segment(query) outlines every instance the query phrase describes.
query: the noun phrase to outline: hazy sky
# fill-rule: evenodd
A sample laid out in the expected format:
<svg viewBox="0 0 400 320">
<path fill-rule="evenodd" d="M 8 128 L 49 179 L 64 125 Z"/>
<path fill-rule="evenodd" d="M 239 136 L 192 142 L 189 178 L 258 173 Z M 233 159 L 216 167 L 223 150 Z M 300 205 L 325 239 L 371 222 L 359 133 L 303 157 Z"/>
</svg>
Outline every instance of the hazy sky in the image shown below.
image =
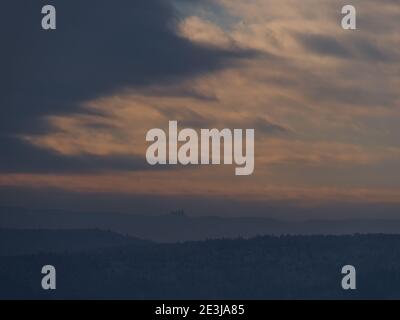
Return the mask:
<svg viewBox="0 0 400 320">
<path fill-rule="evenodd" d="M 325 0 L 250 0 L 170 1 L 160 0 L 76 1 L 54 1 L 58 16 L 57 30 L 51 33 L 40 30 L 42 1 L 6 0 L 1 13 L 0 32 L 5 49 L 1 54 L 0 146 L 3 150 L 0 160 L 0 190 L 31 190 L 43 202 L 49 189 L 79 194 L 79 198 L 95 194 L 113 195 L 147 199 L 151 197 L 174 198 L 174 206 L 197 197 L 199 202 L 229 200 L 252 202 L 257 206 L 274 202 L 308 205 L 344 202 L 398 204 L 400 200 L 400 7 L 398 0 L 329 1 Z M 235 177 L 233 167 L 225 166 L 151 168 L 145 163 L 146 132 L 153 128 L 167 128 L 169 120 L 178 120 L 181 128 L 256 128 L 255 173 L 248 177 Z M 346 31 L 341 28 L 341 6 L 350 3 L 357 8 L 357 31 Z M 8 27 L 16 18 L 22 21 L 14 27 Z"/>
</svg>

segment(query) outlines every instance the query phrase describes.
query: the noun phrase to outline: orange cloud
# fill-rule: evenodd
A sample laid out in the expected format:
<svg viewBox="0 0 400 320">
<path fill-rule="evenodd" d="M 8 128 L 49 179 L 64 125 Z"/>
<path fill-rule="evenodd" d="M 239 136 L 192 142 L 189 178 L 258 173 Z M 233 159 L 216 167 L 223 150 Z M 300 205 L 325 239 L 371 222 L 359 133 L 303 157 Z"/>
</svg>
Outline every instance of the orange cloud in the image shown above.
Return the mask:
<svg viewBox="0 0 400 320">
<path fill-rule="evenodd" d="M 237 180 L 228 169 L 210 167 L 163 171 L 83 176 L 4 175 L 0 177 L 0 184 L 48 186 L 84 191 L 159 194 L 202 195 L 264 199 L 288 199 L 295 198 L 320 200 L 334 198 L 394 201 L 399 192 L 373 185 L 373 172 L 363 171 L 371 183 L 366 187 L 357 184 L 357 178 L 350 169 L 362 167 L 373 167 L 387 177 L 387 184 L 391 184 L 390 173 L 386 168 L 387 162 L 400 164 L 400 146 L 398 142 L 400 114 L 398 106 L 400 102 L 398 70 L 400 66 L 400 54 L 398 33 L 389 31 L 382 33 L 380 27 L 389 29 L 398 23 L 399 7 L 390 2 L 363 1 L 355 3 L 365 17 L 378 16 L 375 29 L 366 23 L 356 34 L 345 33 L 340 27 L 340 2 L 313 0 L 305 5 L 295 0 L 274 1 L 270 0 L 218 0 L 224 9 L 225 14 L 235 18 L 232 24 L 222 24 L 194 14 L 182 20 L 177 31 L 182 36 L 201 45 L 221 48 L 236 47 L 258 50 L 259 54 L 245 60 L 228 62 L 224 70 L 197 76 L 179 83 L 125 89 L 117 94 L 87 102 L 85 107 L 95 113 L 66 115 L 46 118 L 57 131 L 44 135 L 23 136 L 26 141 L 65 155 L 91 154 L 100 156 L 117 155 L 144 156 L 147 146 L 145 139 L 146 132 L 153 128 L 166 128 L 169 120 L 178 120 L 181 127 L 206 128 L 256 128 L 256 176 L 247 180 Z M 349 55 L 322 54 L 315 49 L 321 39 L 334 39 Z M 318 186 L 310 186 L 310 178 L 328 173 L 334 170 L 343 170 L 343 180 L 339 182 L 327 176 Z M 357 185 L 347 189 L 343 185 Z"/>
</svg>

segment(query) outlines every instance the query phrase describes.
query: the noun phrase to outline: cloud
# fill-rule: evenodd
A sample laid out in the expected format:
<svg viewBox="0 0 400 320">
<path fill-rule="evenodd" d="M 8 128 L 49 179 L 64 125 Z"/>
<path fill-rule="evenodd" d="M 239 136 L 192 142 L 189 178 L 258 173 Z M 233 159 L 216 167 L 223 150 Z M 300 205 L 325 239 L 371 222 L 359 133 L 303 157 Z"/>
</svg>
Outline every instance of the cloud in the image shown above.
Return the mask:
<svg viewBox="0 0 400 320">
<path fill-rule="evenodd" d="M 395 62 L 400 60 L 400 56 L 393 52 L 393 49 L 386 49 L 375 43 L 370 39 L 364 39 L 361 38 L 357 39 L 353 39 L 353 43 L 358 52 L 358 55 L 363 58 L 375 62 Z"/>
<path fill-rule="evenodd" d="M 336 39 L 332 37 L 325 35 L 316 35 L 318 34 L 311 35 L 307 34 L 302 34 L 297 36 L 297 38 L 306 49 L 321 56 L 333 56 L 339 58 L 350 58 L 353 56 L 350 50 L 349 50 L 344 46 Z"/>
<path fill-rule="evenodd" d="M 57 30 L 49 32 L 41 29 L 41 8 L 48 2 L 42 1 L 7 0 L 2 2 L 0 25 L 0 36 L 2 43 L 0 58 L 1 71 L 0 76 L 0 128 L 1 142 L 9 144 L 15 140 L 7 140 L 7 137 L 50 132 L 54 129 L 49 124 L 47 116 L 64 115 L 89 112 L 81 107 L 88 101 L 113 94 L 128 88 L 175 81 L 180 78 L 213 71 L 223 68 L 231 58 L 246 56 L 251 53 L 237 50 L 205 47 L 191 42 L 177 34 L 178 20 L 173 6 L 169 1 L 159 0 L 120 0 L 112 2 L 104 0 L 55 0 L 51 2 L 57 9 Z M 25 144 L 19 144 L 18 149 L 21 154 L 26 146 L 24 159 L 28 159 L 33 149 Z M 12 167 L 12 150 L 9 149 L 8 159 Z M 38 148 L 35 153 L 44 151 Z M 53 161 L 60 160 L 60 156 Z"/>
<path fill-rule="evenodd" d="M 233 39 L 221 28 L 215 24 L 195 16 L 186 18 L 186 19 L 180 23 L 179 30 L 183 37 L 190 39 L 195 43 L 203 44 L 211 47 L 224 48 L 228 49 L 235 46 Z"/>
<path fill-rule="evenodd" d="M 57 156 L 54 160 L 62 164 L 61 158 L 92 162 L 96 172 L 81 164 L 88 174 L 66 174 L 61 167 L 79 167 L 79 163 L 61 165 L 60 173 L 49 176 L 16 174 L 3 176 L 2 185 L 15 183 L 65 188 L 70 190 L 105 189 L 109 192 L 137 194 L 174 194 L 181 198 L 193 194 L 251 199 L 251 194 L 258 195 L 258 199 L 272 197 L 278 188 L 279 199 L 291 199 L 293 194 L 305 199 L 312 198 L 317 190 L 326 190 L 319 199 L 356 197 L 366 188 L 364 199 L 376 194 L 376 200 L 388 201 L 398 196 L 399 148 L 400 96 L 398 19 L 400 11 L 396 1 L 353 0 L 360 17 L 357 32 L 346 32 L 340 27 L 342 1 L 299 0 L 225 0 L 207 1 L 176 1 L 179 11 L 161 1 L 122 1 L 113 12 L 109 2 L 97 1 L 94 12 L 81 2 L 73 9 L 61 10 L 59 30 L 53 34 L 27 30 L 28 23 L 23 23 L 20 37 L 4 37 L 10 44 L 1 54 L 8 65 L 1 76 L 4 92 L 1 97 L 3 132 L 20 137 L 25 143 L 22 148 L 34 147 Z M 151 128 L 166 128 L 169 120 L 179 120 L 179 127 L 210 128 L 256 128 L 256 175 L 245 180 L 232 178 L 232 168 L 221 167 L 139 172 L 145 170 L 135 159 L 141 159 L 146 151 L 145 134 Z M 114 177 L 113 165 L 130 172 L 118 172 L 118 177 Z M 22 172 L 35 172 L 34 168 L 18 165 Z M 124 165 L 124 159 L 134 159 L 132 166 Z M 9 155 L 3 168 L 16 159 Z M 37 18 L 27 17 L 30 26 Z M 26 148 L 26 160 L 33 151 Z M 107 17 L 114 23 L 109 29 Z M 35 132 L 35 128 L 52 130 Z M 59 5 L 69 7 L 68 2 Z"/>
<path fill-rule="evenodd" d="M 204 170 L 200 170 L 203 172 L 191 173 L 189 177 L 174 180 L 174 188 L 170 187 L 169 179 L 174 175 L 170 172 L 163 172 L 164 179 L 159 179 L 160 175 L 137 173 L 126 174 L 82 175 L 77 176 L 69 175 L 34 175 L 12 174 L 0 176 L 0 199 L 3 204 L 8 202 L 4 200 L 4 194 L 11 193 L 6 189 L 17 190 L 23 188 L 31 192 L 48 192 L 60 189 L 64 192 L 75 193 L 84 199 L 93 196 L 103 198 L 111 195 L 116 198 L 135 199 L 151 199 L 155 201 L 161 197 L 178 199 L 172 209 L 179 207 L 179 203 L 184 203 L 189 199 L 194 199 L 193 204 L 202 206 L 207 201 L 223 200 L 229 203 L 237 201 L 255 204 L 259 204 L 264 211 L 259 214 L 267 213 L 268 204 L 277 203 L 277 207 L 290 204 L 299 205 L 313 205 L 335 203 L 394 204 L 399 205 L 400 189 L 386 188 L 343 187 L 293 186 L 254 185 L 254 180 L 241 181 L 238 188 L 238 182 L 233 179 L 228 183 L 218 175 L 213 179 L 214 184 L 200 183 Z M 155 204 L 150 201 L 146 209 L 153 213 L 151 205 Z M 237 214 L 248 213 L 244 207 Z M 332 212 L 328 217 L 332 218 L 338 212 Z M 204 208 L 205 211 L 198 213 L 204 215 L 208 208 Z M 225 210 L 230 206 L 224 206 L 220 210 Z M 132 181 L 140 181 L 140 183 L 132 183 Z M 199 183 L 193 184 L 194 179 Z M 35 198 L 41 198 L 37 194 Z M 15 194 L 11 197 L 15 199 Z"/>
<path fill-rule="evenodd" d="M 127 155 L 115 155 L 101 156 L 92 154 L 66 155 L 61 154 L 46 148 L 40 148 L 32 145 L 19 139 L 12 138 L 4 139 L 0 138 L 0 144 L 2 147 L 2 155 L 0 158 L 0 172 L 9 174 L 10 173 L 52 174 L 87 174 L 100 173 L 114 171 L 124 171 L 149 170 L 150 166 L 146 163 L 145 159 L 137 156 Z"/>
</svg>

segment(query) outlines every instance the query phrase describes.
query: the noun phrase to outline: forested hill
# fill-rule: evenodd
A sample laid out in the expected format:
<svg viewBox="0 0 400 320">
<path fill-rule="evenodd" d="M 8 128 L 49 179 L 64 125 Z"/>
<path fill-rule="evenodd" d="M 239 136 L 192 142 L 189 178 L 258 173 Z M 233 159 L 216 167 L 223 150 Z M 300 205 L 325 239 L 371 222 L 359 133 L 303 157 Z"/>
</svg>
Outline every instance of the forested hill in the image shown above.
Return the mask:
<svg viewBox="0 0 400 320">
<path fill-rule="evenodd" d="M 132 214 L 85 212 L 76 212 L 49 210 L 32 210 L 21 208 L 14 208 L 0 207 L 0 228 L 21 229 L 93 229 L 110 230 L 121 234 L 125 234 L 143 239 L 159 242 L 197 241 L 211 239 L 244 237 L 249 238 L 265 235 L 310 235 L 319 234 L 348 235 L 360 233 L 400 234 L 400 220 L 369 220 L 365 219 L 359 220 L 323 220 L 285 221 L 263 217 L 227 217 L 209 216 L 195 217 L 169 214 L 155 216 Z"/>
<path fill-rule="evenodd" d="M 347 299 L 366 298 L 388 299 L 400 297 L 400 236 L 382 235 L 355 235 L 353 236 L 300 236 L 260 237 L 247 240 L 243 239 L 231 240 L 216 240 L 175 244 L 138 243 L 72 253 L 67 253 L 63 250 L 56 253 L 46 253 L 8 257 L 0 257 L 0 298 L 75 299 L 227 299 L 324 299 L 343 298 Z M 57 268 L 57 290 L 48 292 L 41 289 L 41 267 L 50 264 Z M 357 268 L 357 291 L 344 291 L 341 287 L 342 267 L 349 264 Z"/>
<path fill-rule="evenodd" d="M 94 230 L 22 230 L 0 229 L 0 256 L 5 256 L 26 255 L 42 253 L 64 253 L 83 252 L 112 247 L 118 247 L 126 245 L 145 244 L 149 242 L 131 237 L 125 236 L 108 231 Z"/>
</svg>

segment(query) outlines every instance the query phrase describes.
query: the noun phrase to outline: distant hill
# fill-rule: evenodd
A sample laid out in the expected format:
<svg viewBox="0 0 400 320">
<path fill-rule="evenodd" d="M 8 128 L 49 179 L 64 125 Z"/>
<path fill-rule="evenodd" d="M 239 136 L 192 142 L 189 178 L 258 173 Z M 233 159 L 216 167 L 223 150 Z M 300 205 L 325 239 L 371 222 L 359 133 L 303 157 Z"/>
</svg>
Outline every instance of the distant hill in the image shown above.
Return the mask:
<svg viewBox="0 0 400 320">
<path fill-rule="evenodd" d="M 140 244 L 145 244 L 148 242 L 110 232 L 97 230 L 22 230 L 0 229 L 0 256 L 6 256 L 27 255 L 43 253 L 69 253 L 84 252 L 113 247 L 119 247 L 127 245 Z"/>
<path fill-rule="evenodd" d="M 400 236 L 380 235 L 356 236 L 301 236 L 261 237 L 252 239 L 220 240 L 174 244 L 165 244 L 131 245 L 119 247 L 110 247 L 87 252 L 42 254 L 8 257 L 0 257 L 0 299 L 183 299 L 396 299 L 400 299 Z M 57 270 L 57 290 L 52 292 L 43 291 L 40 285 L 42 276 L 40 272 L 42 265 L 53 264 Z M 357 270 L 357 291 L 344 291 L 341 287 L 341 268 L 348 264 L 354 265 Z"/>
<path fill-rule="evenodd" d="M 110 213 L 73 212 L 51 210 L 32 210 L 21 208 L 14 208 L 0 207 L 0 228 L 25 229 L 96 229 L 109 230 L 123 234 L 127 234 L 138 238 L 162 242 L 196 241 L 210 239 L 243 237 L 248 238 L 263 235 L 304 235 L 323 234 L 340 235 L 360 233 L 365 234 L 371 233 L 400 234 L 400 220 L 312 220 L 300 222 L 287 222 L 274 219 L 251 217 L 232 218 L 212 217 L 190 217 L 182 215 L 172 215 L 150 216 Z"/>
</svg>

